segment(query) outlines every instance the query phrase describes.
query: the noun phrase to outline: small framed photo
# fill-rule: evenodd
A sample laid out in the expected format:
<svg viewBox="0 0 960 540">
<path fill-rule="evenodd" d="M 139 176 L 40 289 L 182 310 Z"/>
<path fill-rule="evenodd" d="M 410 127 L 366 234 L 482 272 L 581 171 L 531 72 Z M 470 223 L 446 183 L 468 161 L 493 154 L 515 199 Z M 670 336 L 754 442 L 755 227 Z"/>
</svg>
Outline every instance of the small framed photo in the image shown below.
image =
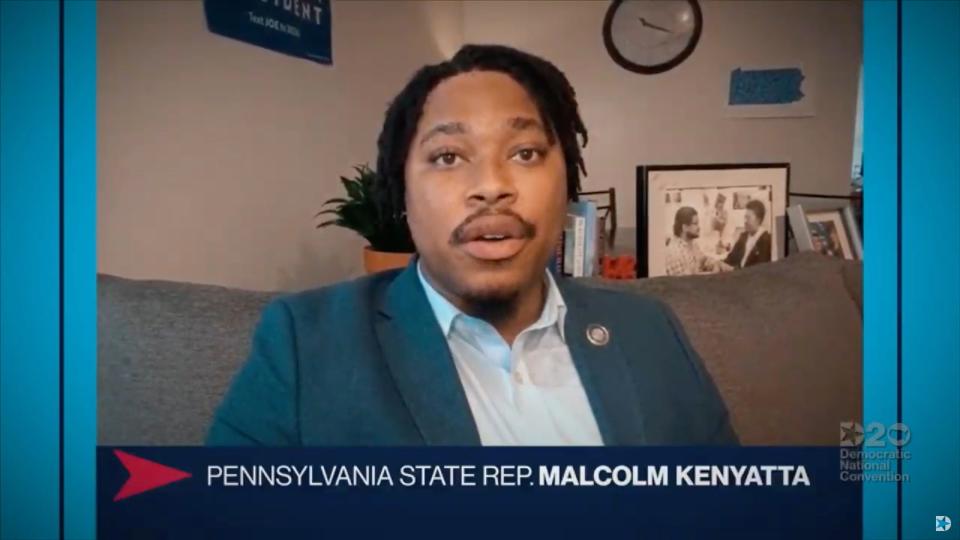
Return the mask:
<svg viewBox="0 0 960 540">
<path fill-rule="evenodd" d="M 671 276 L 705 274 L 731 271 L 780 259 L 786 254 L 786 211 L 789 188 L 790 166 L 786 163 L 755 164 L 651 165 L 637 166 L 637 277 Z"/>
<path fill-rule="evenodd" d="M 815 251 L 824 255 L 852 260 L 862 260 L 863 256 L 862 242 L 855 218 L 850 206 L 835 209 L 812 211 L 805 211 L 801 205 L 795 205 L 788 209 L 791 230 L 796 240 L 797 248 L 801 251 Z"/>
</svg>

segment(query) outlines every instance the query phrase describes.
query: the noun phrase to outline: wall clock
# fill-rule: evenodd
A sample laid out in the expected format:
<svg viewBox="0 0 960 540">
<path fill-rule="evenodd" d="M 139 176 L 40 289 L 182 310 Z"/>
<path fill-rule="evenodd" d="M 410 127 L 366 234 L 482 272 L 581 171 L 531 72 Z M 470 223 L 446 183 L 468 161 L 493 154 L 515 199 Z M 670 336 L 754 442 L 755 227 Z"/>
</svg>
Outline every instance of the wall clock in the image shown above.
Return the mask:
<svg viewBox="0 0 960 540">
<path fill-rule="evenodd" d="M 603 27 L 603 37 L 605 46 L 612 59 L 620 66 L 630 71 L 643 74 L 662 73 L 677 66 L 690 56 L 696 47 L 701 34 L 703 22 L 702 12 L 698 0 L 615 0 L 607 10 Z"/>
</svg>

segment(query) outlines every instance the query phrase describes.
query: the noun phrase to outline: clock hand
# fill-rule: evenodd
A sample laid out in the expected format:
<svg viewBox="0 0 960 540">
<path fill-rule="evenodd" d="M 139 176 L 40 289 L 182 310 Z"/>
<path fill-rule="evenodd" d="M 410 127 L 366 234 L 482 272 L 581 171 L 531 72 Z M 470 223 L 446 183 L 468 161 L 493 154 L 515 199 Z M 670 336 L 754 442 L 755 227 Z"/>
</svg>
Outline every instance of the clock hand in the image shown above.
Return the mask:
<svg viewBox="0 0 960 540">
<path fill-rule="evenodd" d="M 640 17 L 639 19 L 642 25 L 650 28 L 658 30 L 662 32 L 670 33 L 674 33 L 670 30 L 654 24 L 650 23 L 644 18 Z"/>
</svg>

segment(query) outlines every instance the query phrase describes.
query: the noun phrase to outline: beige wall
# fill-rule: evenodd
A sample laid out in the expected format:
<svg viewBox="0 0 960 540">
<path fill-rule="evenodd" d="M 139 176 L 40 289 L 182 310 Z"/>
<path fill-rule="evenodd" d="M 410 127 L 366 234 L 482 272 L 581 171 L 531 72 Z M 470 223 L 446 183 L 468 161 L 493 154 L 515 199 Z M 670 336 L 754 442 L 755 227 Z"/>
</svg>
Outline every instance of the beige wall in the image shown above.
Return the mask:
<svg viewBox="0 0 960 540">
<path fill-rule="evenodd" d="M 335 227 L 316 231 L 313 217 L 322 201 L 342 193 L 338 175 L 350 173 L 352 164 L 375 161 L 375 142 L 388 101 L 418 66 L 450 56 L 462 42 L 461 6 L 450 2 L 333 2 L 333 66 L 323 66 L 215 35 L 207 31 L 200 1 L 99 2 L 98 8 L 98 267 L 100 271 L 133 278 L 157 278 L 261 289 L 291 289 L 332 282 L 361 273 L 360 237 Z"/>
<path fill-rule="evenodd" d="M 640 164 L 752 162 L 791 162 L 791 189 L 795 191 L 848 194 L 858 71 L 861 57 L 861 22 L 860 1 L 701 1 L 705 28 L 695 53 L 676 69 L 654 76 L 637 75 L 622 69 L 610 60 L 603 45 L 601 27 L 609 2 L 584 1 L 555 3 L 535 1 L 523 2 L 478 0 L 465 3 L 464 32 L 466 41 L 506 43 L 549 58 L 563 70 L 574 86 L 590 138 L 584 157 L 589 175 L 583 187 L 596 189 L 616 187 L 618 194 L 618 213 L 626 227 L 635 223 L 635 167 Z M 733 119 L 726 116 L 725 108 L 730 70 L 741 65 L 793 66 L 799 63 L 816 80 L 816 115 L 809 118 L 771 119 Z"/>
<path fill-rule="evenodd" d="M 575 86 L 591 139 L 585 155 L 589 174 L 585 187 L 617 187 L 623 225 L 634 225 L 634 169 L 637 164 L 756 161 L 791 161 L 794 190 L 843 193 L 848 185 L 857 72 L 860 60 L 860 2 L 703 2 L 705 29 L 696 53 L 676 70 L 650 77 L 627 73 L 607 58 L 599 31 L 608 2 L 379 2 L 333 1 L 333 67 L 325 67 L 211 34 L 206 30 L 201 2 L 106 2 L 98 4 L 99 271 L 135 278 L 157 278 L 263 289 L 292 289 L 333 282 L 359 274 L 362 239 L 345 230 L 314 230 L 312 217 L 322 201 L 341 192 L 337 177 L 350 171 L 351 164 L 375 160 L 375 140 L 387 102 L 418 66 L 449 56 L 463 42 L 505 43 L 545 56 L 564 70 Z M 723 106 L 729 70 L 738 65 L 799 63 L 817 80 L 816 116 L 810 118 L 749 120 L 726 118 Z"/>
</svg>

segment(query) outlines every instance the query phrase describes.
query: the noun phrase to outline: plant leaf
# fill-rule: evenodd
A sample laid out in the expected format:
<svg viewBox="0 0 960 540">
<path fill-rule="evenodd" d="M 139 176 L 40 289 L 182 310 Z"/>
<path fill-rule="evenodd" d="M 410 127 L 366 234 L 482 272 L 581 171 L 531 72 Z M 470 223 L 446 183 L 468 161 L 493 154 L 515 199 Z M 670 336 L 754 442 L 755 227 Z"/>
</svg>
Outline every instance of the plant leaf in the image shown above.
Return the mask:
<svg viewBox="0 0 960 540">
<path fill-rule="evenodd" d="M 356 200 L 362 200 L 364 197 L 363 192 L 361 186 L 359 182 L 355 180 L 347 179 L 343 178 L 342 182 L 350 198 Z"/>
<path fill-rule="evenodd" d="M 357 164 L 352 167 L 353 177 L 339 176 L 347 196 L 329 199 L 324 203 L 315 217 L 324 215 L 337 217 L 319 224 L 317 228 L 335 225 L 355 231 L 368 240 L 375 250 L 393 252 L 414 252 L 414 247 L 408 224 L 404 218 L 397 216 L 388 211 L 382 215 L 374 195 L 378 177 L 376 171 L 367 164 Z M 337 205 L 328 208 L 327 205 Z"/>
<path fill-rule="evenodd" d="M 343 204 L 348 202 L 348 200 L 344 198 L 331 198 L 324 202 L 323 202 L 321 206 L 324 206 L 330 204 L 338 203 Z"/>
</svg>

